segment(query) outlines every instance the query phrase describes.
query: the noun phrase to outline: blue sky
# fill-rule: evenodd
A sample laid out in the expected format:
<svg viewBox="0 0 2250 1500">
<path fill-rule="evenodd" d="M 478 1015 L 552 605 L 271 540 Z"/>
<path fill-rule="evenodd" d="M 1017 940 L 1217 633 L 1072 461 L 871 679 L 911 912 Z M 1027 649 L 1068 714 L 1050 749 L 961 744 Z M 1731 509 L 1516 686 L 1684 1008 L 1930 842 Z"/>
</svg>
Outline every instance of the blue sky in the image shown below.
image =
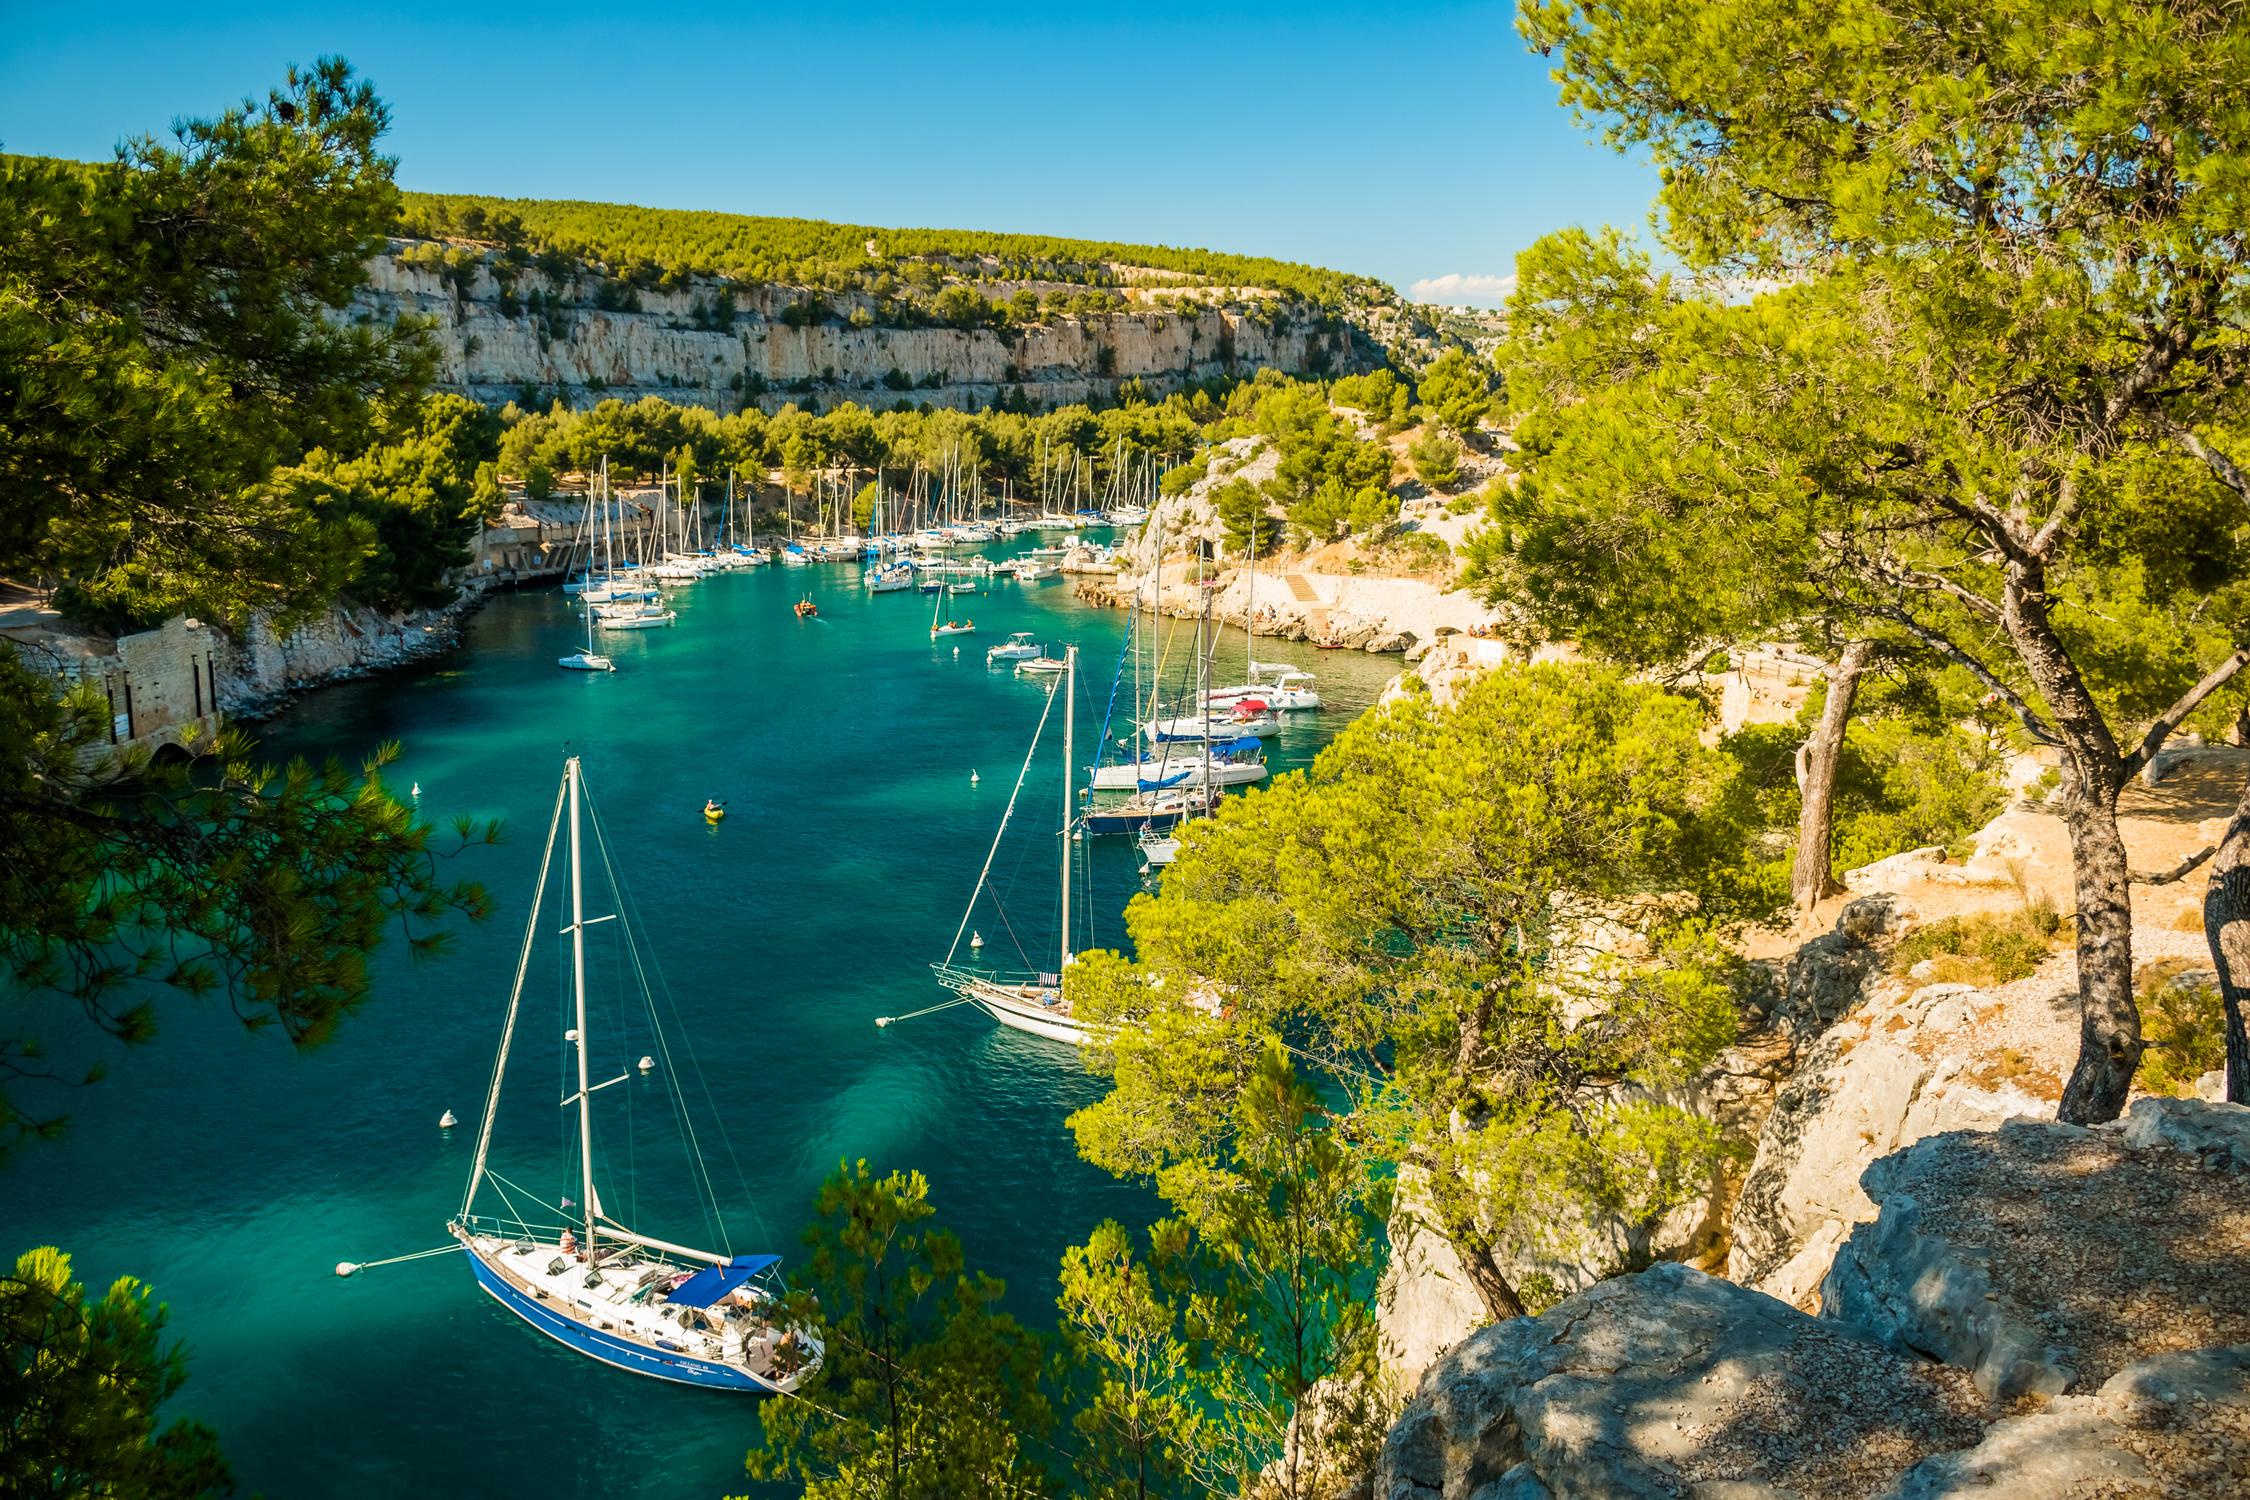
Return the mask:
<svg viewBox="0 0 2250 1500">
<path fill-rule="evenodd" d="M 346 55 L 391 103 L 402 186 L 803 216 L 885 225 L 979 228 L 1185 245 L 1284 257 L 1382 277 L 1420 300 L 1496 304 L 1520 248 L 1570 223 L 1643 225 L 1655 175 L 1598 144 L 1558 107 L 1545 60 L 1526 52 L 1503 5 L 1158 4 L 1122 7 L 864 3 L 846 9 L 681 3 L 646 10 L 565 2 L 497 9 L 462 5 L 53 5 L 0 0 L 0 144 L 10 151 L 101 157 L 118 139 L 264 91 L 290 61 Z"/>
</svg>

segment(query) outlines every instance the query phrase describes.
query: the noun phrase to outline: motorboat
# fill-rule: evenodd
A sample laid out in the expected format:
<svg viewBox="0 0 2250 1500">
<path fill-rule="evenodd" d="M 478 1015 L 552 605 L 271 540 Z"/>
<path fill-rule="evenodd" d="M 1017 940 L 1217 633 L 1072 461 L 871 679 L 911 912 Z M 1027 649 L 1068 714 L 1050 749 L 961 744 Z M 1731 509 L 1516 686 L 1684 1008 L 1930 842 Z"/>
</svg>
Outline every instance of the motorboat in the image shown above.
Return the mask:
<svg viewBox="0 0 2250 1500">
<path fill-rule="evenodd" d="M 1033 642 L 1034 632 L 1013 632 L 1007 642 L 989 648 L 987 654 L 988 662 L 1025 661 L 1040 657 L 1043 653 L 1041 647 Z"/>
<path fill-rule="evenodd" d="M 1145 524 L 1151 513 L 1146 507 L 1137 505 L 1129 505 L 1119 507 L 1108 512 L 1107 519 L 1112 526 L 1123 527 Z"/>
<path fill-rule="evenodd" d="M 1018 673 L 1032 675 L 1049 675 L 1062 672 L 1067 669 L 1067 662 L 1043 656 L 1017 662 L 1015 669 Z"/>
<path fill-rule="evenodd" d="M 653 612 L 614 616 L 604 615 L 597 617 L 601 629 L 608 630 L 634 630 L 670 627 L 676 619 L 676 611 L 658 610 Z"/>
<path fill-rule="evenodd" d="M 1283 664 L 1252 663 L 1252 682 L 1240 686 L 1215 689 L 1207 696 L 1207 705 L 1213 711 L 1230 710 L 1238 703 L 1252 699 L 1262 700 L 1270 709 L 1294 711 L 1316 710 L 1322 708 L 1322 701 L 1309 685 L 1316 680 L 1314 674 Z M 1274 680 L 1269 684 L 1256 680 L 1267 674 L 1273 674 Z"/>
</svg>

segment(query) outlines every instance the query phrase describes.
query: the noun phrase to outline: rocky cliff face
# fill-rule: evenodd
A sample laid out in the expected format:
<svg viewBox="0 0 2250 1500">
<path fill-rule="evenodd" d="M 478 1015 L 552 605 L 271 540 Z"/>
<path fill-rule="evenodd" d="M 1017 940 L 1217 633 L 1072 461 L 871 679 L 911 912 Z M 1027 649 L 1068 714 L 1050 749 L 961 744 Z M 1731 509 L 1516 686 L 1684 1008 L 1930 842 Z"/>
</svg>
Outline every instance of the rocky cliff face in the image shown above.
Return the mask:
<svg viewBox="0 0 2250 1500">
<path fill-rule="evenodd" d="M 1048 407 L 1080 402 L 1136 377 L 1163 392 L 1189 379 L 1247 373 L 1266 365 L 1295 375 L 1323 364 L 1339 372 L 1379 360 L 1366 339 L 1293 327 L 1273 314 L 1206 310 L 1196 319 L 1158 309 L 1062 318 L 1003 337 L 987 330 L 854 328 L 843 320 L 870 298 L 826 293 L 834 318 L 816 326 L 788 327 L 782 309 L 808 295 L 802 289 L 768 286 L 736 293 L 737 314 L 729 330 L 694 327 L 695 305 L 713 303 L 722 284 L 699 279 L 675 293 L 641 292 L 638 313 L 575 305 L 548 316 L 532 316 L 522 301 L 532 292 L 574 301 L 574 289 L 528 269 L 514 282 L 511 313 L 488 263 L 458 277 L 387 253 L 372 262 L 370 283 L 356 299 L 352 314 L 383 322 L 405 313 L 433 319 L 444 387 L 492 404 L 512 399 L 526 386 L 566 389 L 574 401 L 649 396 L 726 411 L 742 408 L 744 386 L 765 388 L 752 402 L 771 412 L 789 401 L 817 400 L 824 410 L 844 400 L 886 410 L 899 400 L 960 408 L 988 406 L 1020 384 L 1027 400 Z M 883 383 L 896 370 L 915 387 L 896 391 Z"/>
<path fill-rule="evenodd" d="M 1705 1500 L 1950 1496 L 2239 1495 L 2250 1491 L 2250 1302 L 2236 1269 L 2250 1230 L 2250 1108 L 2188 1100 L 2141 1099 L 2127 1120 L 2089 1130 L 2039 1120 L 1937 1135 L 1873 1163 L 1861 1178 L 1881 1217 L 1854 1230 L 1816 1318 L 1753 1290 L 1675 1264 L 1604 1282 L 1542 1315 L 1481 1329 L 1431 1367 L 1387 1439 L 1371 1491 L 1380 1500 L 1547 1500 L 1551 1497 L 1701 1497 Z"/>
<path fill-rule="evenodd" d="M 451 649 L 458 643 L 460 619 L 481 605 L 485 594 L 474 580 L 455 603 L 440 610 L 414 611 L 395 616 L 343 600 L 286 636 L 263 617 L 255 618 L 241 638 L 215 631 L 212 678 L 219 708 L 237 719 L 259 719 L 276 710 L 293 693 L 328 683 L 356 678 Z"/>
</svg>

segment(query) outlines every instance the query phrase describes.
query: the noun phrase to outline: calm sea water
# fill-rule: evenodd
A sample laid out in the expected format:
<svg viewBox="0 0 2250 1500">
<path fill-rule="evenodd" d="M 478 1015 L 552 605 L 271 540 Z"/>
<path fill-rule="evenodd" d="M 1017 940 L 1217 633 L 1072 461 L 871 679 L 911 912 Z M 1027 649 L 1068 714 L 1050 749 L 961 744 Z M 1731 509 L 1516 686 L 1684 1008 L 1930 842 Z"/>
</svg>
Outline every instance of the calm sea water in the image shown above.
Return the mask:
<svg viewBox="0 0 2250 1500">
<path fill-rule="evenodd" d="M 26 1149 L 0 1186 L 5 1253 L 48 1242 L 70 1250 L 89 1284 L 129 1274 L 153 1283 L 193 1353 L 191 1383 L 170 1409 L 218 1427 L 245 1489 L 298 1500 L 435 1495 L 712 1496 L 749 1489 L 740 1463 L 758 1428 L 752 1402 L 639 1379 L 563 1351 L 478 1292 L 458 1254 L 335 1278 L 332 1267 L 440 1245 L 459 1200 L 562 760 L 577 752 L 694 1066 L 690 1088 L 732 1250 L 794 1253 L 818 1181 L 843 1158 L 922 1170 L 974 1263 L 1008 1280 L 1012 1311 L 1048 1325 L 1058 1256 L 1105 1216 L 1146 1223 L 1155 1200 L 1077 1160 L 1064 1118 L 1100 1093 L 1069 1049 L 1007 1030 L 963 1006 L 879 1030 L 872 1022 L 945 1000 L 927 970 L 951 940 L 1040 714 L 1046 686 L 985 667 L 984 648 L 1020 628 L 1081 649 L 1079 761 L 1090 762 L 1127 621 L 1078 604 L 1060 580 L 953 601 L 979 634 L 931 646 L 927 596 L 866 593 L 855 566 L 746 570 L 677 590 L 674 629 L 601 636 L 616 675 L 563 673 L 553 663 L 584 638 L 574 606 L 557 590 L 498 598 L 471 620 L 464 649 L 437 662 L 314 694 L 262 729 L 269 755 L 358 758 L 382 740 L 405 746 L 390 778 L 429 814 L 505 817 L 509 840 L 450 862 L 499 897 L 500 915 L 432 964 L 386 949 L 375 995 L 328 1048 L 301 1057 L 270 1036 L 245 1036 L 224 1006 L 167 1001 L 164 1034 L 71 1103 L 74 1125 L 61 1145 Z M 575 1191 L 558 1100 L 568 951 L 546 936 L 536 945 L 494 1160 L 511 1180 L 549 1195 Z M 693 1243 L 710 1239 L 658 1082 L 637 1078 L 601 1095 L 605 1205 L 648 1232 Z M 1053 966 L 1059 756 L 1043 749 L 995 868 L 996 896 L 973 919 L 999 962 L 1014 963 L 1010 935 L 1045 969 Z M 1276 767 L 1301 765 L 1375 696 L 1397 660 L 1263 642 L 1256 654 L 1316 670 L 1329 710 L 1298 717 L 1269 748 Z M 638 992 L 619 978 L 620 947 L 594 928 L 595 1028 L 615 1072 L 649 1046 Z M 1129 840 L 1103 839 L 1089 854 L 1093 928 L 1076 946 L 1116 946 L 1141 863 Z M 1240 667 L 1242 636 L 1220 644 L 1221 677 Z M 588 914 L 613 908 L 590 863 Z M 699 815 L 707 796 L 731 810 L 717 829 Z M 821 615 L 800 622 L 789 606 L 809 593 Z"/>
</svg>

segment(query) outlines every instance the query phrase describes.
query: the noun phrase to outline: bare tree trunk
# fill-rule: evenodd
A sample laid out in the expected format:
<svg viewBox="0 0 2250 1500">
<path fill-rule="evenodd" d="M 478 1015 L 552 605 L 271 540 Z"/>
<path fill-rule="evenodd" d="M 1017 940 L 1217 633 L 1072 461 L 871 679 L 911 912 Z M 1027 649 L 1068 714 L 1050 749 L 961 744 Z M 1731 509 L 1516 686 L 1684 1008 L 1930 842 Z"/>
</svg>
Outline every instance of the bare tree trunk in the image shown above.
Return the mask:
<svg viewBox="0 0 2250 1500">
<path fill-rule="evenodd" d="M 2212 862 L 2204 908 L 2206 931 L 2220 985 L 2226 1024 L 2226 1101 L 2250 1105 L 2250 1035 L 2245 1031 L 2244 1000 L 2250 993 L 2250 781 L 2246 781 L 2244 792 Z"/>
<path fill-rule="evenodd" d="M 1802 800 L 1797 856 L 1792 875 L 1792 901 L 1800 913 L 1809 913 L 1820 900 L 1844 888 L 1833 878 L 1831 853 L 1835 778 L 1860 679 L 1874 656 L 1872 641 L 1849 642 L 1833 670 L 1821 719 L 1813 734 L 1797 751 L 1796 776 Z"/>
</svg>

